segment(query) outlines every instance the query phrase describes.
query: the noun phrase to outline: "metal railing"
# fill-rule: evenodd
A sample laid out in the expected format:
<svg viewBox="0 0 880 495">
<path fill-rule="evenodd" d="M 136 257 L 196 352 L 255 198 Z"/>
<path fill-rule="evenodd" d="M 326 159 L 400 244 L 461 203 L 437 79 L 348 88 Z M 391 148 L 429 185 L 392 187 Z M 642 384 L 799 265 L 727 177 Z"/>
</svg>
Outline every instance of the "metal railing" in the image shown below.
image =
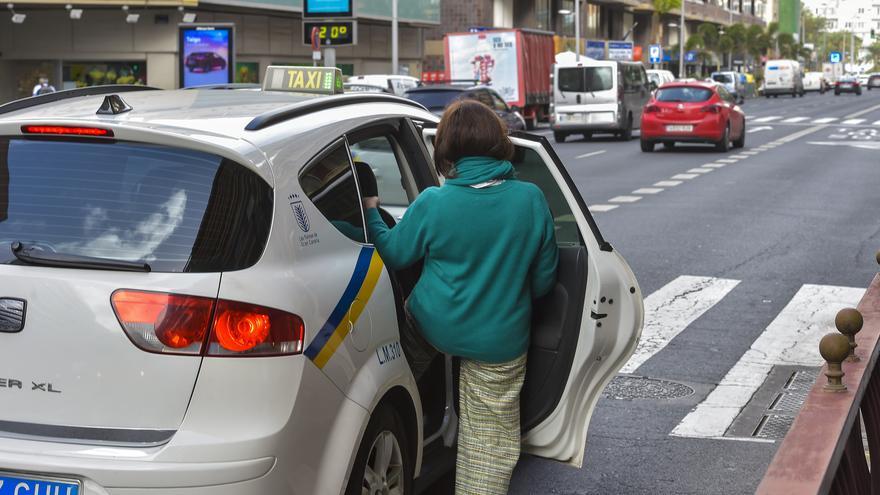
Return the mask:
<svg viewBox="0 0 880 495">
<path fill-rule="evenodd" d="M 880 355 L 880 273 L 873 280 L 857 307 L 841 310 L 834 321 L 839 333 L 830 333 L 822 338 L 819 350 L 826 363 L 776 454 L 756 492 L 760 495 L 795 494 L 799 495 L 826 494 L 853 495 L 880 494 L 880 370 L 877 362 Z M 880 251 L 876 258 L 880 264 Z"/>
</svg>

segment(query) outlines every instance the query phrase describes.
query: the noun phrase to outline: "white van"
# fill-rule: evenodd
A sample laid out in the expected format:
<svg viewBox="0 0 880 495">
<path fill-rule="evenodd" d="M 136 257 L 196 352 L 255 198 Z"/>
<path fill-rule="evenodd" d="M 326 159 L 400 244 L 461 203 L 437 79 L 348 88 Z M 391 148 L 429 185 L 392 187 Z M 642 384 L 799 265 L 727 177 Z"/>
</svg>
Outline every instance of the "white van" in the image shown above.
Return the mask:
<svg viewBox="0 0 880 495">
<path fill-rule="evenodd" d="M 554 91 L 551 124 L 556 142 L 563 142 L 568 135 L 578 133 L 589 139 L 594 132 L 609 132 L 617 134 L 622 140 L 630 140 L 634 126 L 640 122 L 642 110 L 656 84 L 649 82 L 644 66 L 637 62 L 624 62 L 591 60 L 554 66 Z"/>
<path fill-rule="evenodd" d="M 379 86 L 386 88 L 392 93 L 399 96 L 404 96 L 407 90 L 420 86 L 421 83 L 419 79 L 411 76 L 397 75 L 360 75 L 350 76 L 346 82 L 350 83 L 367 84 Z"/>
<path fill-rule="evenodd" d="M 781 94 L 787 94 L 793 97 L 804 96 L 803 75 L 801 66 L 797 61 L 791 60 L 768 60 L 765 66 L 764 73 L 764 96 L 768 98 L 772 96 L 776 97 Z"/>
</svg>

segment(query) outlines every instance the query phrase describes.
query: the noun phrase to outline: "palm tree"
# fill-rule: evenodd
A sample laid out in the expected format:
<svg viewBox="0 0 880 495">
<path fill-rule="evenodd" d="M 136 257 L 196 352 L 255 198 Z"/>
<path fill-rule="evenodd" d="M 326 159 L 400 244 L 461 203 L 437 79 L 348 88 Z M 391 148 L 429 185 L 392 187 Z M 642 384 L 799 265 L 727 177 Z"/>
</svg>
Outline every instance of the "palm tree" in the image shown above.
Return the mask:
<svg viewBox="0 0 880 495">
<path fill-rule="evenodd" d="M 702 37 L 703 43 L 703 50 L 710 53 L 715 54 L 717 58 L 719 48 L 720 38 L 718 31 L 713 23 L 701 23 L 697 29 L 697 33 Z M 716 62 L 716 68 L 720 68 L 720 63 Z"/>
<path fill-rule="evenodd" d="M 747 29 L 742 23 L 736 23 L 729 27 L 726 32 L 732 43 L 732 48 L 729 54 L 730 55 L 729 64 L 732 68 L 733 62 L 733 55 L 742 55 L 745 51 L 747 33 Z"/>
<path fill-rule="evenodd" d="M 760 57 L 765 54 L 767 49 L 764 29 L 758 25 L 751 25 L 746 29 L 745 44 L 745 51 L 752 57 L 753 61 L 760 60 Z"/>
<path fill-rule="evenodd" d="M 662 44 L 663 34 L 663 29 L 662 16 L 672 11 L 672 10 L 681 8 L 682 0 L 652 0 L 654 11 L 652 15 L 652 21 L 653 31 L 652 36 L 655 44 Z"/>
<path fill-rule="evenodd" d="M 876 71 L 880 68 L 880 41 L 875 42 L 867 48 L 871 60 L 873 64 L 873 70 Z"/>
</svg>

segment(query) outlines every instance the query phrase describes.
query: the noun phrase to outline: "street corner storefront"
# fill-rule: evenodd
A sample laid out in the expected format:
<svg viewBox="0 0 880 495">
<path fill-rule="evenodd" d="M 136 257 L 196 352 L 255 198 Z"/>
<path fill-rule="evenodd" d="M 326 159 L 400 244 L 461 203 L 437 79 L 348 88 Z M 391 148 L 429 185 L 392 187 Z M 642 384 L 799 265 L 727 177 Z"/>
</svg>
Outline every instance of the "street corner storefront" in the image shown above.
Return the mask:
<svg viewBox="0 0 880 495">
<path fill-rule="evenodd" d="M 0 15 L 0 103 L 42 92 L 110 84 L 141 84 L 167 89 L 208 84 L 244 83 L 259 84 L 267 67 L 271 65 L 313 65 L 312 41 L 304 33 L 303 0 L 91 0 L 81 3 L 69 3 L 65 0 L 18 0 L 8 6 L 8 15 Z M 321 46 L 335 45 L 335 65 L 346 75 L 391 72 L 391 2 L 354 0 L 347 37 L 329 40 L 332 30 L 318 41 Z M 399 5 L 399 56 L 401 73 L 420 77 L 424 55 L 424 30 L 440 24 L 439 0 L 409 0 Z M 39 87 L 42 78 L 47 82 Z"/>
</svg>

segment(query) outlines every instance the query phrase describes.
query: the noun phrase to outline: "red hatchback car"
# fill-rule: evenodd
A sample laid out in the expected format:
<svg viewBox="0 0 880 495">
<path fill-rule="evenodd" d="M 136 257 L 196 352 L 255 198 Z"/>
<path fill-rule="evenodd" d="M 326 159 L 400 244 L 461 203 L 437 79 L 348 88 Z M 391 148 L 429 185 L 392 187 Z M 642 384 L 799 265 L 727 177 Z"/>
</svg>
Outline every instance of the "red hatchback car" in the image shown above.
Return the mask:
<svg viewBox="0 0 880 495">
<path fill-rule="evenodd" d="M 656 143 L 663 143 L 665 147 L 672 148 L 676 142 L 701 143 L 713 143 L 719 151 L 727 151 L 732 147 L 743 147 L 745 143 L 745 115 L 737 104 L 735 98 L 722 86 L 711 83 L 693 82 L 673 82 L 665 84 L 657 91 L 643 109 L 641 120 L 641 150 L 647 152 L 653 151 Z"/>
</svg>

